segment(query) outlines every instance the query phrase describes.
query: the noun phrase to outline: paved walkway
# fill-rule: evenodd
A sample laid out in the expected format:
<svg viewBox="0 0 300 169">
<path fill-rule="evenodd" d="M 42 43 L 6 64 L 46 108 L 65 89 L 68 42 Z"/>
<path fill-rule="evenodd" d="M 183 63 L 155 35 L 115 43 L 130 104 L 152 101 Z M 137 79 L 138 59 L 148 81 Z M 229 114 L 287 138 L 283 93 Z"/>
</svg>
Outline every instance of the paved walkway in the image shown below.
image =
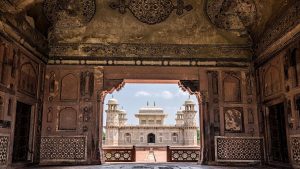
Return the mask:
<svg viewBox="0 0 300 169">
<path fill-rule="evenodd" d="M 34 169 L 37 169 L 43 168 L 48 169 L 274 169 L 274 168 L 262 166 L 260 167 L 230 167 L 210 166 L 201 166 L 197 165 L 194 163 L 167 163 L 165 164 L 108 164 L 96 166 L 73 166 L 65 167 L 67 166 L 61 167 L 63 166 L 55 167 L 38 167 Z"/>
<path fill-rule="evenodd" d="M 157 150 L 151 151 L 145 151 L 137 150 L 136 153 L 136 162 L 139 163 L 156 163 L 154 162 L 161 163 L 165 163 L 167 162 L 166 155 L 167 157 L 166 151 L 161 151 Z"/>
</svg>

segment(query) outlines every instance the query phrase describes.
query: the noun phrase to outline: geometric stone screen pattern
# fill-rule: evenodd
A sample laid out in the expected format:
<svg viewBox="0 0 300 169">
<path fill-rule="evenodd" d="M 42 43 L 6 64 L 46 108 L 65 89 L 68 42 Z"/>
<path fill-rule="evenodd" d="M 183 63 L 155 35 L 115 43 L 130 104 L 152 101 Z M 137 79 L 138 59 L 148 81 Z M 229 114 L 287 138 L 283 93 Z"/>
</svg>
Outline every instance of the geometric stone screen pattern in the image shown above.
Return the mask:
<svg viewBox="0 0 300 169">
<path fill-rule="evenodd" d="M 291 139 L 291 145 L 292 155 L 292 159 L 294 162 L 295 163 L 300 165 L 300 136 L 292 136 Z"/>
<path fill-rule="evenodd" d="M 6 165 L 8 156 L 8 152 L 9 138 L 8 136 L 0 136 L 0 166 L 2 165 Z"/>
<path fill-rule="evenodd" d="M 263 140 L 262 138 L 251 138 L 243 137 L 245 138 L 237 137 L 215 137 L 215 141 L 216 147 L 215 146 L 216 159 L 217 161 L 232 162 L 250 162 L 259 161 L 263 160 L 264 157 Z"/>
<path fill-rule="evenodd" d="M 168 162 L 197 162 L 199 159 L 200 155 L 200 151 L 199 149 L 193 150 L 189 150 L 177 149 L 179 150 L 173 149 L 168 149 Z"/>
<path fill-rule="evenodd" d="M 86 137 L 42 137 L 41 140 L 40 159 L 43 160 L 47 161 L 51 160 L 56 161 L 54 160 L 61 161 L 81 161 L 86 160 Z"/>
<path fill-rule="evenodd" d="M 135 149 L 124 149 L 120 150 L 116 149 L 105 149 L 104 152 L 104 157 L 106 162 L 134 162 L 135 160 Z"/>
</svg>

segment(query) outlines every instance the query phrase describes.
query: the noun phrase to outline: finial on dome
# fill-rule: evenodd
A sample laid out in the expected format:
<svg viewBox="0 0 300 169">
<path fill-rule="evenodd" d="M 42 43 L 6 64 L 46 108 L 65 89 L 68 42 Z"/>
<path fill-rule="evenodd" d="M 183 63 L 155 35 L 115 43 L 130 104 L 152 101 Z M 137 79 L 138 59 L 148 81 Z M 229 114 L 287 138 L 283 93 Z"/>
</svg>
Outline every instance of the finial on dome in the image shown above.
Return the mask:
<svg viewBox="0 0 300 169">
<path fill-rule="evenodd" d="M 154 108 L 156 105 L 155 100 L 154 102 Z"/>
<path fill-rule="evenodd" d="M 114 95 L 112 93 L 112 98 L 114 98 Z"/>
<path fill-rule="evenodd" d="M 147 108 L 149 106 L 149 102 L 147 100 Z"/>
<path fill-rule="evenodd" d="M 191 95 L 189 95 L 189 99 L 191 99 Z"/>
</svg>

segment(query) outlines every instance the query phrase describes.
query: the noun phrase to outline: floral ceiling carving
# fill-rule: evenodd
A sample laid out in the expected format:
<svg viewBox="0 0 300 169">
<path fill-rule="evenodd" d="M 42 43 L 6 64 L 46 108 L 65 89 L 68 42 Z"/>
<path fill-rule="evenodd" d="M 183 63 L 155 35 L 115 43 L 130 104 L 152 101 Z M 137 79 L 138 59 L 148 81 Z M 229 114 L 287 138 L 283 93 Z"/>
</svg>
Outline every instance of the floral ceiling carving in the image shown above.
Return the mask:
<svg viewBox="0 0 300 169">
<path fill-rule="evenodd" d="M 66 26 L 82 26 L 82 24 L 88 23 L 93 17 L 95 13 L 96 9 L 96 7 L 95 0 L 45 0 L 44 3 L 44 12 L 46 15 L 49 21 L 59 27 Z"/>
<path fill-rule="evenodd" d="M 174 10 L 176 10 L 176 14 L 181 16 L 184 12 L 184 10 L 189 11 L 190 11 L 194 8 L 190 5 L 185 5 L 184 1 L 182 0 L 177 0 L 177 5 L 175 6 L 172 1 L 173 0 L 118 0 L 118 2 L 112 2 L 109 6 L 113 9 L 118 9 L 121 14 L 125 14 L 127 9 L 129 9 L 132 14 L 140 21 L 147 24 L 151 25 L 160 23 L 166 20 Z"/>
<path fill-rule="evenodd" d="M 247 28 L 255 23 L 257 15 L 257 9 L 255 4 L 253 0 L 210 0 L 208 1 L 207 2 L 207 13 L 209 17 L 213 24 L 214 24 L 218 27 L 223 29 L 237 31 L 243 31 L 247 30 Z"/>
</svg>

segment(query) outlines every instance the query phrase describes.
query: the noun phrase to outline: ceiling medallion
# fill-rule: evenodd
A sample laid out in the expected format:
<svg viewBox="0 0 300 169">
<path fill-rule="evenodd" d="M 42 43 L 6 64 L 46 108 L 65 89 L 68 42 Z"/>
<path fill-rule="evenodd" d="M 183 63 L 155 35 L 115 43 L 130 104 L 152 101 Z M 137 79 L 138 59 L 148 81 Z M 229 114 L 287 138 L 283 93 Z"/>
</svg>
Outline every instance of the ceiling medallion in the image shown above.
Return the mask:
<svg viewBox="0 0 300 169">
<path fill-rule="evenodd" d="M 96 7 L 95 0 L 45 0 L 44 3 L 44 12 L 50 22 L 55 23 L 60 22 L 65 23 L 70 22 L 71 25 L 77 23 L 73 20 L 76 19 L 80 24 L 84 24 L 89 22 L 93 17 L 95 13 L 96 9 Z"/>
<path fill-rule="evenodd" d="M 254 0 L 211 0 L 207 1 L 207 13 L 209 17 L 213 24 L 220 28 L 228 30 L 243 31 L 245 31 L 247 27 L 248 27 L 254 24 L 256 20 L 257 12 L 256 6 Z"/>
<path fill-rule="evenodd" d="M 183 0 L 177 0 L 177 6 L 175 6 L 172 2 L 172 0 L 118 0 L 118 2 L 114 2 L 110 3 L 110 7 L 113 9 L 118 9 L 121 14 L 125 14 L 126 13 L 126 9 L 129 9 L 134 16 L 140 21 L 144 23 L 152 25 L 155 24 L 160 23 L 166 20 L 175 9 L 177 15 L 182 15 L 184 12 L 184 10 L 189 11 L 193 9 L 192 5 L 185 5 Z"/>
</svg>

